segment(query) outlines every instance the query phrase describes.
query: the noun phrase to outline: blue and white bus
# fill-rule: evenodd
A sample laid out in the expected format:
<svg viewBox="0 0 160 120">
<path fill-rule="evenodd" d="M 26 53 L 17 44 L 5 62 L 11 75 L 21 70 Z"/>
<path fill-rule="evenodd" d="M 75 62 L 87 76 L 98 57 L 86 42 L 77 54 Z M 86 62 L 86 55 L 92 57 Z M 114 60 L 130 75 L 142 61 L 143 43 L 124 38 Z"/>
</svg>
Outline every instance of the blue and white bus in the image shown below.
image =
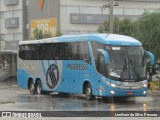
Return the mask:
<svg viewBox="0 0 160 120">
<path fill-rule="evenodd" d="M 151 64 L 155 63 L 153 54 L 144 50 L 141 43 L 137 40 L 131 37 L 122 35 L 112 34 L 86 34 L 84 35 L 64 35 L 64 36 L 39 40 L 21 41 L 19 44 L 18 67 L 18 85 L 22 88 L 29 89 L 31 94 L 41 94 L 47 92 L 69 93 L 74 94 L 85 94 L 87 99 L 90 100 L 95 96 L 107 97 L 114 96 L 145 96 L 148 88 L 148 84 L 146 68 L 146 53 L 151 59 Z"/>
</svg>

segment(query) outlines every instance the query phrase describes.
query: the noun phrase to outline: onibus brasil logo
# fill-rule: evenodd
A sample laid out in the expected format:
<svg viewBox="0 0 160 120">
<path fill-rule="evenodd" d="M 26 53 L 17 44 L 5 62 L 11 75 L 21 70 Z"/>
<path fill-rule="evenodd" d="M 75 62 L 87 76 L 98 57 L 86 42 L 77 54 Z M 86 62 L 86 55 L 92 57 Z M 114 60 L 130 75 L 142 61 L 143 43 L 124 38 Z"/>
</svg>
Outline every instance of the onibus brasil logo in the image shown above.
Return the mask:
<svg viewBox="0 0 160 120">
<path fill-rule="evenodd" d="M 59 78 L 59 72 L 58 68 L 56 64 L 51 64 L 53 65 L 50 65 L 47 71 L 46 77 L 46 81 L 48 86 L 50 89 L 54 89 L 56 86 L 58 82 Z"/>
</svg>

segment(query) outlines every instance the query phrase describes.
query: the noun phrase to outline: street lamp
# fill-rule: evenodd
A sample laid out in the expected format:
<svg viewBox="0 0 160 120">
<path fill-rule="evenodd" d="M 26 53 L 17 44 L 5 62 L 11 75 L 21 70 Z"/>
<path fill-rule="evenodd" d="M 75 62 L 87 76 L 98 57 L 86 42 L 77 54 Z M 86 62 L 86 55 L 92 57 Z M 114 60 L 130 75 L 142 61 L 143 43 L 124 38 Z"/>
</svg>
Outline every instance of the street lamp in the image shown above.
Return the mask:
<svg viewBox="0 0 160 120">
<path fill-rule="evenodd" d="M 115 3 L 114 5 L 114 0 L 110 0 L 110 4 L 103 4 L 103 8 L 105 8 L 109 7 L 110 8 L 109 11 L 109 17 L 110 29 L 110 33 L 113 33 L 113 23 L 114 19 L 113 14 L 113 7 L 115 6 L 119 6 L 119 3 Z"/>
</svg>

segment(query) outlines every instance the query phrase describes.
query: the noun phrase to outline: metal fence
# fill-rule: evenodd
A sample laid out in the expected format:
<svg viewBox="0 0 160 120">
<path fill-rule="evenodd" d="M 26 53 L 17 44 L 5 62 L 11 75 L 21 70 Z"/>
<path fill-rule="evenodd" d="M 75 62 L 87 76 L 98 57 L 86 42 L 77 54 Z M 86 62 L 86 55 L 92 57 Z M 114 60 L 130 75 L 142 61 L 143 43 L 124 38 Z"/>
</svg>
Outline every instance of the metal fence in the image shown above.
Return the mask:
<svg viewBox="0 0 160 120">
<path fill-rule="evenodd" d="M 13 52 L 9 51 L 0 51 L 0 81 L 3 81 L 9 78 L 10 77 L 15 76 L 16 78 L 17 66 L 17 54 Z"/>
</svg>

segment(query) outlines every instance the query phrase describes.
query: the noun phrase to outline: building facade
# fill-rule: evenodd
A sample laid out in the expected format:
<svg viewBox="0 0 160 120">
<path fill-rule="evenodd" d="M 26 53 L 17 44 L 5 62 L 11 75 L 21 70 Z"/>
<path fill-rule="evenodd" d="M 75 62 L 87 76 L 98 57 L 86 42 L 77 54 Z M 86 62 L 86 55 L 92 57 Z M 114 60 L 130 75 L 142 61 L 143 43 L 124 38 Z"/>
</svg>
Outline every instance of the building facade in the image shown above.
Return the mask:
<svg viewBox="0 0 160 120">
<path fill-rule="evenodd" d="M 19 41 L 23 40 L 28 39 L 27 36 L 27 22 L 28 14 L 27 10 L 28 2 L 27 0 L 0 0 L 0 43 L 1 41 L 0 49 L 3 50 L 16 50 L 18 49 L 18 45 Z M 28 28 L 29 30 L 29 27 Z"/>
<path fill-rule="evenodd" d="M 97 33 L 98 26 L 106 20 L 109 20 L 109 0 L 0 0 L 0 50 L 16 50 L 18 47 L 18 42 L 22 40 L 34 39 L 32 33 L 33 35 L 33 31 L 36 27 L 43 29 L 43 32 L 47 30 L 54 33 L 53 37 L 57 31 L 59 31 L 64 34 L 74 34 L 93 33 Z M 118 6 L 114 6 L 114 17 L 118 17 L 120 19 L 127 18 L 135 20 L 139 17 L 146 11 L 152 12 L 160 7 L 160 0 L 114 0 L 114 3 L 118 3 Z"/>
<path fill-rule="evenodd" d="M 98 26 L 106 20 L 109 20 L 109 7 L 107 7 L 109 4 L 109 0 L 44 0 L 42 5 L 44 9 L 40 9 L 38 5 L 39 0 L 29 0 L 29 18 L 30 24 L 31 24 L 31 20 L 37 19 L 41 19 L 56 18 L 57 20 L 57 31 L 59 31 L 64 34 L 73 34 L 92 33 L 96 33 L 97 31 Z M 160 7 L 160 1 L 158 0 L 115 0 L 114 3 L 118 3 L 118 6 L 114 7 L 114 17 L 116 17 L 120 19 L 127 18 L 134 20 L 135 20 L 146 11 L 152 12 Z M 31 29 L 31 25 L 29 25 L 30 29 Z"/>
<path fill-rule="evenodd" d="M 70 2 L 67 1 L 69 0 L 61 0 L 60 2 L 61 6 L 60 13 L 61 20 L 60 18 L 61 29 L 62 33 L 67 34 L 73 34 L 90 33 L 94 33 L 97 31 L 97 27 L 106 20 L 109 20 L 109 7 L 104 7 L 104 5 L 108 5 L 109 4 L 109 0 L 70 0 Z M 127 18 L 134 20 L 135 20 L 146 11 L 153 11 L 160 7 L 160 1 L 154 1 L 154 2 L 151 0 L 147 2 L 144 0 L 115 0 L 114 4 L 115 3 L 117 3 L 120 5 L 115 7 L 114 8 L 114 17 L 116 17 L 120 19 Z"/>
</svg>

